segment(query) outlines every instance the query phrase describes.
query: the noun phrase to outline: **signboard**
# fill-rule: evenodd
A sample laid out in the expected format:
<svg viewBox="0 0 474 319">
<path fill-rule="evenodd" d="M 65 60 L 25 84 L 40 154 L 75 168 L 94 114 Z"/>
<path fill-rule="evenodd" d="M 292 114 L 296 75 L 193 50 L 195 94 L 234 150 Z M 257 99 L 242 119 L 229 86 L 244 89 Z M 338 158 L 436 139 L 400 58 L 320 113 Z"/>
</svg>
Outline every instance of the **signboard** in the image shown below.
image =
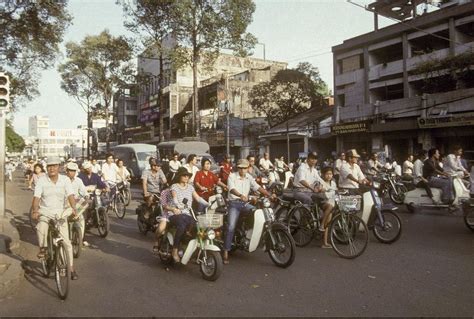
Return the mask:
<svg viewBox="0 0 474 319">
<path fill-rule="evenodd" d="M 469 113 L 469 114 L 453 116 L 438 117 L 428 118 L 418 118 L 418 124 L 419 128 L 438 128 L 445 127 L 466 126 L 470 126 L 474 125 L 474 113 Z"/>
<path fill-rule="evenodd" d="M 158 108 L 149 108 L 142 110 L 140 114 L 139 121 L 142 123 L 152 122 L 158 119 L 159 119 L 159 112 Z"/>
<path fill-rule="evenodd" d="M 338 124 L 334 125 L 330 128 L 332 133 L 337 135 L 353 133 L 360 132 L 368 132 L 368 123 L 366 122 L 353 122 L 355 123 L 350 123 Z"/>
</svg>

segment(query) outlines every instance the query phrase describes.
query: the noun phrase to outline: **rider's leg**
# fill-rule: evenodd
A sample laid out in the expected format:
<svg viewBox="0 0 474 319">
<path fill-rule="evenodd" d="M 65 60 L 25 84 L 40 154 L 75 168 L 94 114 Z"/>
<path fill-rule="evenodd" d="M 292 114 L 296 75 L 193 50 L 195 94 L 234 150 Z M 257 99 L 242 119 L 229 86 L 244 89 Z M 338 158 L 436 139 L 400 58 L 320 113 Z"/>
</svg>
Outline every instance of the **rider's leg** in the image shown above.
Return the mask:
<svg viewBox="0 0 474 319">
<path fill-rule="evenodd" d="M 39 256 L 39 258 L 43 256 L 48 245 L 47 240 L 48 229 L 49 227 L 48 222 L 45 218 L 41 217 L 40 218 L 38 223 L 36 226 L 37 233 L 38 239 L 38 245 L 40 249 Z"/>
<path fill-rule="evenodd" d="M 173 259 L 177 262 L 179 262 L 179 257 L 178 252 L 182 238 L 186 230 L 187 225 L 186 220 L 186 219 L 183 214 L 178 214 L 180 215 L 174 215 L 170 217 L 170 222 L 176 227 L 176 231 L 174 236 L 174 240 L 172 252 Z"/>
<path fill-rule="evenodd" d="M 232 244 L 232 240 L 234 236 L 236 226 L 239 218 L 240 212 L 244 208 L 244 203 L 240 201 L 229 201 L 228 220 L 228 226 L 225 234 L 224 243 L 224 258 L 227 262 L 228 258 L 228 253 L 231 249 Z"/>
<path fill-rule="evenodd" d="M 322 221 L 322 225 L 324 229 L 324 235 L 323 242 L 323 246 L 327 246 L 329 245 L 327 239 L 328 241 L 328 227 L 332 217 L 333 206 L 331 204 L 327 203 L 326 202 L 323 206 L 324 213 L 324 217 Z"/>
<path fill-rule="evenodd" d="M 421 181 L 417 183 L 416 187 L 423 188 L 426 190 L 428 196 L 432 199 L 433 199 L 433 194 L 429 185 L 425 181 Z"/>
<path fill-rule="evenodd" d="M 155 233 L 155 246 L 153 250 L 155 251 L 158 250 L 160 245 L 161 239 L 166 229 L 166 228 L 168 221 L 166 218 L 161 218 L 160 221 L 159 225 L 156 230 Z"/>
<path fill-rule="evenodd" d="M 452 199 L 452 180 L 451 178 L 447 179 L 435 177 L 431 177 L 429 184 L 432 187 L 441 188 L 442 192 L 442 199 L 443 203 L 449 203 Z"/>
</svg>

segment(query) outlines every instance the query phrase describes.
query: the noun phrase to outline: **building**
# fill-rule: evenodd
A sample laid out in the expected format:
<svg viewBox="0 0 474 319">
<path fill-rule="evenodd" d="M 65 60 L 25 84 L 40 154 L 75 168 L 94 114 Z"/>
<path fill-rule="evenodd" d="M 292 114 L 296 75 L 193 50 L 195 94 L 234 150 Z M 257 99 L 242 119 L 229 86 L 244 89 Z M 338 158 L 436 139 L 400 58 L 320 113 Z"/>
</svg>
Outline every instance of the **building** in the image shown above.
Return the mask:
<svg viewBox="0 0 474 319">
<path fill-rule="evenodd" d="M 29 130 L 28 132 L 29 136 L 33 137 L 37 137 L 42 129 L 48 129 L 49 127 L 49 118 L 44 116 L 37 115 L 29 118 Z"/>
<path fill-rule="evenodd" d="M 474 150 L 474 68 L 474 2 L 464 0 L 446 3 L 438 10 L 419 15 L 381 29 L 346 40 L 341 44 L 333 47 L 335 108 L 332 132 L 337 138 L 337 147 L 338 151 L 353 148 L 361 150 L 383 151 L 401 161 L 406 154 L 433 147 L 439 147 L 442 152 L 448 152 L 451 145 L 460 143 L 465 149 Z M 369 7 L 380 7 L 381 12 L 394 12 L 396 7 L 414 5 L 411 1 L 379 1 Z"/>
<path fill-rule="evenodd" d="M 120 90 L 114 95 L 113 114 L 114 114 L 113 125 L 117 134 L 117 142 L 120 144 L 127 143 L 129 137 L 125 137 L 127 129 L 137 127 L 138 123 L 138 100 L 135 87 L 131 87 L 126 89 Z"/>
</svg>

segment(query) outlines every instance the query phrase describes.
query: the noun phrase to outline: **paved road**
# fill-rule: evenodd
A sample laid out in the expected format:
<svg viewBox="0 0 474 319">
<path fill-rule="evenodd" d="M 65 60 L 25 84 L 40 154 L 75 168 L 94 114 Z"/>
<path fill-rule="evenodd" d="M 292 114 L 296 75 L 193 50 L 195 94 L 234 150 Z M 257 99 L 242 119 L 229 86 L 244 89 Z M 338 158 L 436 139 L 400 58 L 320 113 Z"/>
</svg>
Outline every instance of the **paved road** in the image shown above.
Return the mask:
<svg viewBox="0 0 474 319">
<path fill-rule="evenodd" d="M 202 280 L 197 266 L 176 267 L 166 270 L 151 253 L 152 237 L 138 234 L 133 204 L 124 220 L 112 218 L 111 233 L 105 240 L 92 233 L 85 236 L 96 248 L 85 249 L 81 257 L 75 260 L 80 279 L 72 282 L 70 295 L 64 303 L 57 298 L 53 279 L 45 279 L 40 274 L 39 264 L 35 256 L 37 251 L 35 235 L 26 223 L 31 193 L 22 189 L 18 180 L 7 184 L 7 205 L 17 216 L 25 254 L 25 279 L 16 296 L 0 301 L 0 316 L 384 316 L 472 316 L 474 312 L 473 234 L 465 227 L 460 217 L 435 213 L 410 215 L 404 211 L 400 212 L 404 227 L 401 239 L 391 246 L 378 243 L 372 235 L 366 252 L 355 260 L 342 260 L 331 250 L 319 249 L 320 242 L 316 240 L 307 247 L 298 249 L 295 263 L 288 269 L 280 269 L 273 265 L 267 255 L 260 251 L 252 254 L 236 253 L 218 281 L 212 283 Z"/>
</svg>

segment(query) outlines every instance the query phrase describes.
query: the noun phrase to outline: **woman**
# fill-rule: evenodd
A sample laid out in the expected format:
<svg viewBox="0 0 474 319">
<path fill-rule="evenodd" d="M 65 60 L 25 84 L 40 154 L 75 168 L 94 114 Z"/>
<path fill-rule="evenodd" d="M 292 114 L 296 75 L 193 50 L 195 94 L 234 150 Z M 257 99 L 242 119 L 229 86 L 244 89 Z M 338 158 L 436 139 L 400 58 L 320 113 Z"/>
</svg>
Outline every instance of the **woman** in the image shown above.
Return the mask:
<svg viewBox="0 0 474 319">
<path fill-rule="evenodd" d="M 33 166 L 33 172 L 29 180 L 29 184 L 28 189 L 33 190 L 35 189 L 35 186 L 39 178 L 45 175 L 45 171 L 42 165 L 38 163 Z"/>
<path fill-rule="evenodd" d="M 324 193 L 324 200 L 322 206 L 324 212 L 324 216 L 321 225 L 322 226 L 320 230 L 324 231 L 323 241 L 322 248 L 332 248 L 328 241 L 328 227 L 330 222 L 332 218 L 332 212 L 335 205 L 335 192 L 337 189 L 336 183 L 333 179 L 333 172 L 331 167 L 324 167 L 322 170 L 322 177 L 323 179 L 321 183 L 322 190 Z"/>
<path fill-rule="evenodd" d="M 182 167 L 178 169 L 175 178 L 174 183 L 171 187 L 171 191 L 173 207 L 165 207 L 172 209 L 167 209 L 169 222 L 177 228 L 174 237 L 174 243 L 172 251 L 172 256 L 175 262 L 180 262 L 180 258 L 178 252 L 182 238 L 187 229 L 195 223 L 195 221 L 192 215 L 189 207 L 191 207 L 193 198 L 200 204 L 207 206 L 209 204 L 198 195 L 194 188 L 189 181 L 192 175 L 186 168 Z"/>
<path fill-rule="evenodd" d="M 118 183 L 123 182 L 127 182 L 131 179 L 131 175 L 127 168 L 124 165 L 124 163 L 122 159 L 117 159 L 116 162 L 117 168 L 118 166 L 117 181 Z"/>
<path fill-rule="evenodd" d="M 190 154 L 187 159 L 187 164 L 185 165 L 184 166 L 191 175 L 191 176 L 188 182 L 192 184 L 194 180 L 194 178 L 196 174 L 199 170 L 197 166 L 197 155 L 195 154 Z"/>
<path fill-rule="evenodd" d="M 205 200 L 208 201 L 210 196 L 214 195 L 214 189 L 216 185 L 220 186 L 225 190 L 227 189 L 226 185 L 220 181 L 219 177 L 210 171 L 211 167 L 211 162 L 208 158 L 204 158 L 201 163 L 202 165 L 202 170 L 197 172 L 194 179 L 194 183 L 197 194 Z M 198 212 L 203 212 L 205 208 L 201 205 L 198 205 Z"/>
</svg>

